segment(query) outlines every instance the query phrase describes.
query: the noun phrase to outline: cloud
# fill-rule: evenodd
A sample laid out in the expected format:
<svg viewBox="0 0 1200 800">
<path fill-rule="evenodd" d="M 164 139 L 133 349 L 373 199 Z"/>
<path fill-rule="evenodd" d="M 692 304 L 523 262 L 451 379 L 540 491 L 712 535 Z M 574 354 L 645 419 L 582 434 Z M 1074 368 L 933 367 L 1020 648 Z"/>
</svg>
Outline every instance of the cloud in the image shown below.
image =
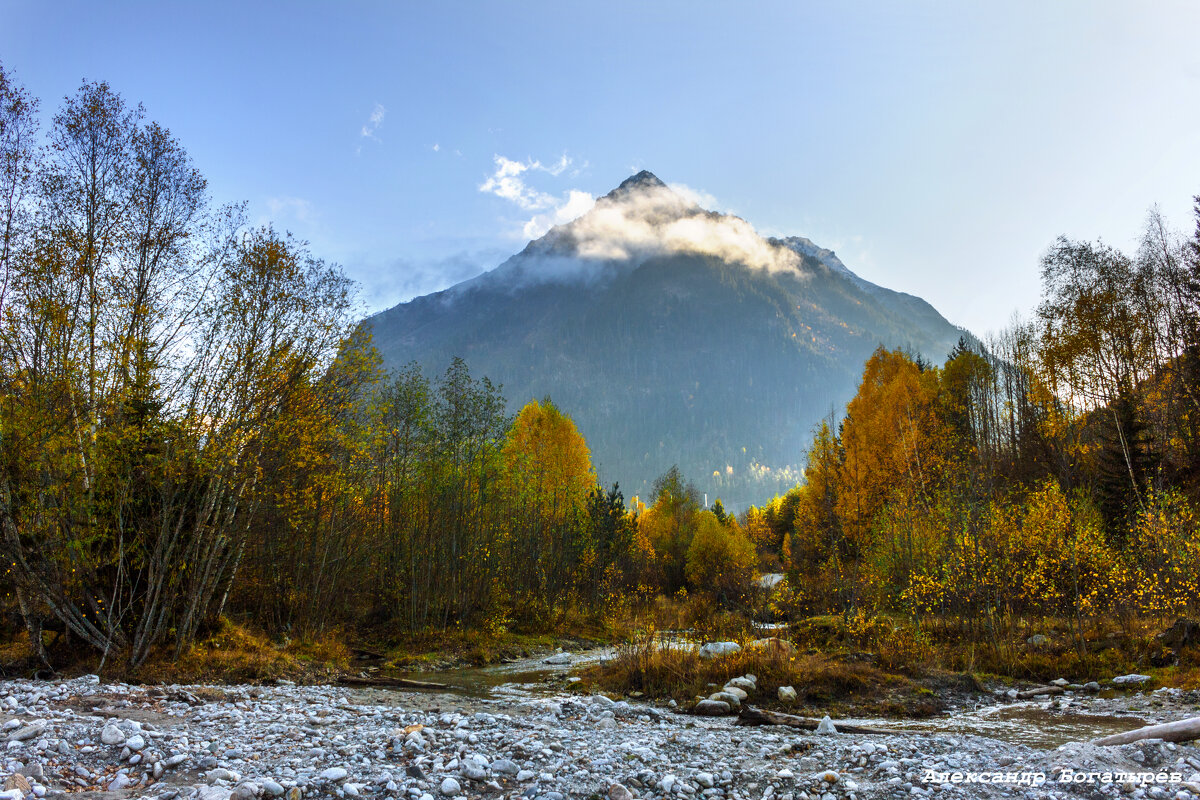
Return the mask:
<svg viewBox="0 0 1200 800">
<path fill-rule="evenodd" d="M 565 200 L 550 210 L 544 213 L 536 214 L 522 226 L 522 235 L 528 239 L 535 239 L 540 237 L 557 225 L 568 223 L 589 211 L 595 205 L 595 200 L 590 193 L 573 189 L 568 192 Z"/>
<path fill-rule="evenodd" d="M 750 223 L 738 217 L 706 211 L 694 198 L 705 199 L 706 205 L 716 205 L 715 199 L 705 193 L 678 186 L 643 188 L 615 199 L 599 201 L 592 210 L 568 226 L 579 257 L 600 260 L 629 260 L 664 254 L 683 253 L 714 256 L 724 260 L 742 263 L 753 268 L 800 273 L 800 256 L 789 249 L 771 243 L 758 234 Z"/>
<path fill-rule="evenodd" d="M 594 198 L 588 193 L 574 188 L 559 196 L 541 191 L 529 185 L 526 180 L 527 173 L 534 171 L 557 177 L 568 171 L 575 162 L 564 153 L 556 163 L 544 164 L 537 160 L 516 161 L 500 155 L 494 155 L 495 170 L 479 188 L 481 192 L 490 193 L 514 204 L 523 210 L 538 212 L 520 226 L 520 234 L 529 239 L 538 238 L 555 226 L 569 222 L 587 212 L 594 205 Z M 578 175 L 579 169 L 571 171 L 572 176 Z"/>
<path fill-rule="evenodd" d="M 494 172 L 478 189 L 508 201 L 533 215 L 519 226 L 519 234 L 526 239 L 538 239 L 556 226 L 564 226 L 571 239 L 576 257 L 587 261 L 623 261 L 670 253 L 709 255 L 755 268 L 801 274 L 801 257 L 790 249 L 768 242 L 743 218 L 704 210 L 720 207 L 713 195 L 681 184 L 638 187 L 633 191 L 597 201 L 587 192 L 574 188 L 558 196 L 530 186 L 526 179 L 532 171 L 556 176 L 564 174 L 573 164 L 566 154 L 549 166 L 535 160 L 516 161 L 496 154 Z"/>
<path fill-rule="evenodd" d="M 515 204 L 525 210 L 541 210 L 554 206 L 556 200 L 552 195 L 541 192 L 528 185 L 522 175 L 531 170 L 539 170 L 554 175 L 561 174 L 561 169 L 555 172 L 556 167 L 546 168 L 538 161 L 532 160 L 523 162 L 512 160 L 500 155 L 494 155 L 496 170 L 479 188 L 480 192 L 490 193 Z"/>
<path fill-rule="evenodd" d="M 302 223 L 308 225 L 314 224 L 317 220 L 318 215 L 315 206 L 309 201 L 303 198 L 292 196 L 274 196 L 266 199 L 265 204 L 269 216 L 260 219 L 260 224 L 275 222 L 285 223 L 289 221 Z"/>
<path fill-rule="evenodd" d="M 361 128 L 361 136 L 365 138 L 373 139 L 377 140 L 376 133 L 382 126 L 386 115 L 386 107 L 380 103 L 376 102 L 372 112 L 367 121 Z"/>
<path fill-rule="evenodd" d="M 416 297 L 440 291 L 476 276 L 503 260 L 509 254 L 499 249 L 483 249 L 472 251 L 466 250 L 443 257 L 428 259 L 396 258 L 384 268 L 365 264 L 357 271 L 363 287 L 364 300 L 371 309 L 384 309 Z"/>
</svg>

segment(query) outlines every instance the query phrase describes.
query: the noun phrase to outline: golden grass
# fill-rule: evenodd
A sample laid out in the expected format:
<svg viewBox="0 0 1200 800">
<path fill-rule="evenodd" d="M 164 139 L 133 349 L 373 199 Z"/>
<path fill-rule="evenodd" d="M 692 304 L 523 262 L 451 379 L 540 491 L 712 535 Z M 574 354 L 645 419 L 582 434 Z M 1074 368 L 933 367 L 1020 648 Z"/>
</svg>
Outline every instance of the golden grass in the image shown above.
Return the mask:
<svg viewBox="0 0 1200 800">
<path fill-rule="evenodd" d="M 689 704 L 720 689 L 729 679 L 746 674 L 756 675 L 758 691 L 754 702 L 777 707 L 777 688 L 790 685 L 797 691 L 797 700 L 790 708 L 801 712 L 817 710 L 855 709 L 856 713 L 876 713 L 890 715 L 926 715 L 939 710 L 934 697 L 905 676 L 886 673 L 871 664 L 810 653 L 796 653 L 785 648 L 744 648 L 735 654 L 709 659 L 700 658 L 697 649 L 663 645 L 650 636 L 619 648 L 617 658 L 584 671 L 584 683 L 617 693 L 640 692 L 646 696 Z"/>
</svg>

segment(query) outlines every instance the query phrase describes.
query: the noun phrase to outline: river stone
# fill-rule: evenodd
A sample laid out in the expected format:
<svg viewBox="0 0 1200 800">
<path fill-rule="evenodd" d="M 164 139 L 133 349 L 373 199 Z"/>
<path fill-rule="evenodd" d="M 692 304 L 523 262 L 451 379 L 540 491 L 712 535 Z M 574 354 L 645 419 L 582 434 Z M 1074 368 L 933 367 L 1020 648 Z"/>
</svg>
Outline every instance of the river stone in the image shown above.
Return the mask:
<svg viewBox="0 0 1200 800">
<path fill-rule="evenodd" d="M 1091 681 L 1083 685 L 1083 690 L 1092 693 L 1096 693 L 1101 691 L 1101 687 L 1099 683 L 1095 681 Z"/>
<path fill-rule="evenodd" d="M 498 774 L 513 775 L 515 776 L 520 770 L 519 766 L 511 760 L 507 759 L 497 759 L 491 763 L 490 767 L 493 772 Z"/>
<path fill-rule="evenodd" d="M 748 699 L 748 695 L 747 691 L 732 684 L 728 684 L 722 688 L 722 692 L 733 696 L 740 701 Z"/>
<path fill-rule="evenodd" d="M 46 730 L 46 723 L 41 721 L 37 721 L 16 730 L 7 736 L 9 741 L 25 741 L 39 737 Z"/>
<path fill-rule="evenodd" d="M 1115 677 L 1111 680 L 1114 685 L 1122 685 L 1141 684 L 1151 680 L 1151 676 L 1139 674 L 1129 674 Z"/>
<path fill-rule="evenodd" d="M 697 784 L 704 788 L 712 788 L 714 785 L 714 779 L 711 773 L 703 772 L 697 772 L 694 777 Z"/>
<path fill-rule="evenodd" d="M 740 698 L 735 695 L 725 691 L 722 691 L 711 694 L 708 699 L 711 701 L 724 702 L 734 711 L 740 710 L 741 706 Z"/>
<path fill-rule="evenodd" d="M 609 800 L 633 800 L 632 793 L 623 785 L 619 783 L 614 783 L 609 786 L 608 793 Z"/>
<path fill-rule="evenodd" d="M 259 791 L 258 785 L 250 782 L 244 782 L 235 787 L 230 796 L 230 800 L 254 800 L 257 798 Z"/>
<path fill-rule="evenodd" d="M 348 777 L 348 772 L 345 768 L 339 767 L 331 767 L 321 772 L 319 777 L 323 780 L 329 782 L 337 782 L 346 780 Z"/>
<path fill-rule="evenodd" d="M 790 703 L 796 702 L 797 698 L 797 693 L 793 686 L 782 686 L 777 690 L 778 698 L 781 702 Z"/>
<path fill-rule="evenodd" d="M 722 701 L 710 699 L 705 699 L 697 703 L 693 710 L 694 714 L 705 716 L 717 716 L 726 715 L 731 713 L 731 707 L 729 703 Z"/>
<path fill-rule="evenodd" d="M 133 751 L 141 751 L 145 746 L 145 740 L 140 734 L 136 734 L 126 739 L 125 745 Z"/>
<path fill-rule="evenodd" d="M 756 691 L 757 687 L 756 682 L 756 678 L 747 675 L 730 679 L 726 685 L 738 688 L 748 693 L 752 693 Z"/>
<path fill-rule="evenodd" d="M 736 642 L 728 641 L 708 643 L 702 646 L 699 651 L 699 657 L 709 659 L 721 656 L 733 654 L 738 652 L 742 649 Z"/>
<path fill-rule="evenodd" d="M 1055 686 L 1062 687 L 1064 688 L 1070 685 L 1068 680 L 1062 678 L 1058 678 L 1051 681 L 1050 683 Z"/>
<path fill-rule="evenodd" d="M 443 796 L 455 796 L 461 793 L 461 787 L 458 781 L 452 777 L 447 777 L 440 783 L 439 790 Z"/>
<path fill-rule="evenodd" d="M 237 773 L 227 769 L 218 767 L 211 770 L 206 774 L 206 779 L 210 782 L 214 782 L 218 780 L 223 780 L 231 783 L 235 783 L 239 781 L 241 776 Z"/>
<path fill-rule="evenodd" d="M 281 797 L 285 792 L 284 787 L 274 780 L 267 778 L 262 780 L 261 784 L 264 794 L 268 797 Z"/>
<path fill-rule="evenodd" d="M 837 734 L 838 732 L 830 717 L 827 715 L 822 718 L 814 732 L 818 734 Z"/>
<path fill-rule="evenodd" d="M 567 665 L 571 663 L 571 658 L 569 654 L 562 652 L 560 652 L 545 659 L 544 662 L 549 665 Z"/>
<path fill-rule="evenodd" d="M 104 745 L 120 745 L 124 744 L 126 737 L 123 731 L 115 725 L 109 724 L 104 727 L 101 733 L 101 740 Z"/>
<path fill-rule="evenodd" d="M 3 785 L 4 791 L 8 791 L 19 790 L 21 798 L 33 791 L 28 779 L 24 776 L 18 773 L 10 776 L 6 779 Z"/>
<path fill-rule="evenodd" d="M 293 786 L 286 792 L 286 800 L 301 800 L 304 791 L 298 786 Z"/>
</svg>

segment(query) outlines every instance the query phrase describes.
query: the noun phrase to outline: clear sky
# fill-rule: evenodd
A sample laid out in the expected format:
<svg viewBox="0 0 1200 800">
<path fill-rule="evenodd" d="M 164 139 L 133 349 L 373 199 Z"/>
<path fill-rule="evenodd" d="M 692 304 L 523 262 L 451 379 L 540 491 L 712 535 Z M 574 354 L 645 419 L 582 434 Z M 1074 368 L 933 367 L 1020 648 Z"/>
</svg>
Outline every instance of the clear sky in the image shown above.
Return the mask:
<svg viewBox="0 0 1200 800">
<path fill-rule="evenodd" d="M 1133 249 L 1148 208 L 1157 203 L 1170 222 L 1190 232 L 1192 195 L 1200 194 L 1200 6 L 1193 2 L 727 2 L 240 2 L 139 3 L 0 0 L 0 59 L 15 78 L 43 100 L 46 117 L 85 78 L 106 81 L 181 138 L 220 201 L 247 200 L 254 220 L 271 220 L 310 241 L 316 254 L 340 262 L 363 286 L 364 304 L 372 310 L 455 283 L 523 247 L 525 235 L 566 217 L 640 168 L 689 187 L 771 235 L 808 235 L 868 280 L 925 297 L 953 321 L 983 334 L 1037 303 L 1039 256 L 1059 233 Z"/>
</svg>

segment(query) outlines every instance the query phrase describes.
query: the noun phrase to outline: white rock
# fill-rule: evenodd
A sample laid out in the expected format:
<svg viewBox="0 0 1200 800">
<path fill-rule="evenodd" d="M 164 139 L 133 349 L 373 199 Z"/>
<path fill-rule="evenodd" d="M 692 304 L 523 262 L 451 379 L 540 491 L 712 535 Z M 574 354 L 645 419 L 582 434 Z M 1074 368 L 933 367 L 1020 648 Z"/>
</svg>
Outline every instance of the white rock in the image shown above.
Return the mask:
<svg viewBox="0 0 1200 800">
<path fill-rule="evenodd" d="M 1151 680 L 1151 676 L 1139 674 L 1129 674 L 1112 678 L 1112 683 L 1115 685 L 1141 684 Z"/>
<path fill-rule="evenodd" d="M 699 651 L 700 657 L 708 659 L 740 652 L 741 648 L 736 642 L 728 641 L 708 643 L 702 646 Z"/>
<path fill-rule="evenodd" d="M 439 790 L 443 796 L 455 796 L 461 793 L 461 787 L 458 781 L 451 777 L 447 777 L 440 782 Z"/>
<path fill-rule="evenodd" d="M 747 675 L 730 679 L 726 685 L 738 688 L 748 693 L 754 693 L 757 688 L 755 676 Z"/>
<path fill-rule="evenodd" d="M 838 732 L 830 717 L 827 714 L 819 723 L 815 731 L 818 734 L 836 734 Z"/>
<path fill-rule="evenodd" d="M 345 768 L 339 767 L 331 767 L 321 772 L 319 776 L 323 781 L 330 782 L 337 782 L 346 780 L 348 777 L 348 772 Z"/>
<path fill-rule="evenodd" d="M 722 692 L 723 693 L 734 696 L 736 698 L 740 701 L 748 699 L 749 696 L 747 692 L 743 689 L 730 683 L 723 687 Z"/>
<path fill-rule="evenodd" d="M 797 700 L 797 693 L 793 686 L 780 686 L 777 693 L 778 698 L 781 702 L 792 703 Z"/>
<path fill-rule="evenodd" d="M 101 733 L 101 742 L 106 745 L 124 745 L 126 737 L 123 731 L 115 725 L 109 724 L 104 727 Z"/>
</svg>

